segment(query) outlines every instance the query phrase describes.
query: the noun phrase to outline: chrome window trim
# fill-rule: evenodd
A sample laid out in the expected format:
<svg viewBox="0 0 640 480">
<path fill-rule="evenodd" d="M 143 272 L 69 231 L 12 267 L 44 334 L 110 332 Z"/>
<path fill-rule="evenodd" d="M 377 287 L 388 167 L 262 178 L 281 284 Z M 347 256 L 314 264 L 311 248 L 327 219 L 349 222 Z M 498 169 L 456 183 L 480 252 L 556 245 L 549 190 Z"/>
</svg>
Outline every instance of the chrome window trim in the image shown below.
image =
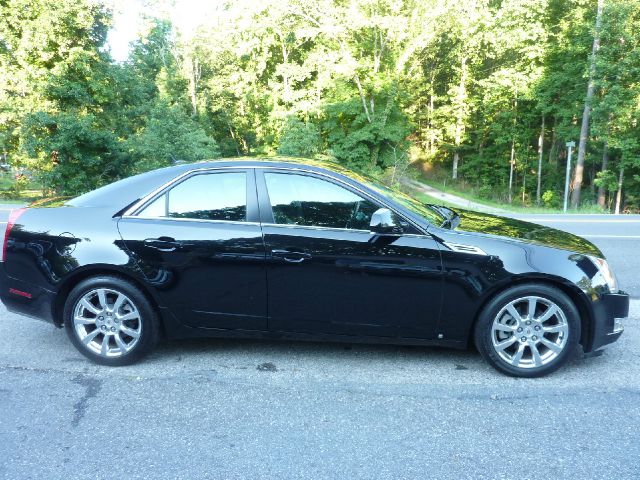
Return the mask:
<svg viewBox="0 0 640 480">
<path fill-rule="evenodd" d="M 190 170 L 185 172 L 165 183 L 148 194 L 141 199 L 136 202 L 123 213 L 121 217 L 138 216 L 133 214 L 135 212 L 149 201 L 159 194 L 164 190 L 173 184 L 177 182 L 183 178 L 191 174 L 194 171 Z"/>
<path fill-rule="evenodd" d="M 406 233 L 391 235 L 393 234 L 379 234 L 368 230 L 331 227 L 314 226 L 310 225 L 286 224 L 267 223 L 263 223 L 260 225 L 264 227 L 281 228 L 298 228 L 311 230 L 332 231 L 344 231 L 348 232 L 365 233 L 371 236 L 381 235 L 382 236 L 392 236 L 412 238 L 425 238 L 434 239 L 429 233 L 421 234 Z"/>
<path fill-rule="evenodd" d="M 253 167 L 224 166 L 212 168 L 205 167 L 186 171 L 178 176 L 162 185 L 138 201 L 123 213 L 121 217 L 138 217 L 138 211 L 148 203 L 168 190 L 178 183 L 181 183 L 184 178 L 195 174 L 204 173 L 216 170 L 232 169 L 239 170 L 246 170 Z M 156 217 L 162 219 L 172 217 Z M 248 222 L 239 222 L 242 223 L 250 223 Z M 148 219 L 152 217 L 144 217 Z"/>
<path fill-rule="evenodd" d="M 381 201 L 376 198 L 372 198 L 370 194 L 357 186 L 351 184 L 341 179 L 325 173 L 303 168 L 293 167 L 267 166 L 254 167 L 259 168 L 274 170 L 297 171 L 310 174 L 313 176 L 322 176 L 332 181 L 332 183 L 338 183 L 345 187 L 348 190 L 354 190 L 363 196 L 365 200 L 371 201 L 377 205 L 381 204 L 385 207 L 390 209 L 393 213 L 397 215 L 404 221 L 412 226 L 419 231 L 423 231 L 426 235 L 426 229 L 416 224 L 404 216 L 397 212 L 395 208 L 387 202 Z M 354 229 L 341 229 L 344 230 L 356 230 Z"/>
<path fill-rule="evenodd" d="M 365 233 L 372 236 L 379 235 L 369 230 L 314 226 L 291 224 L 282 224 L 268 223 L 252 222 L 202 219 L 186 218 L 164 217 L 151 216 L 147 217 L 136 215 L 123 217 L 124 218 L 138 220 L 167 221 L 190 222 L 204 223 L 223 224 L 246 225 L 251 226 L 281 228 L 299 228 L 311 230 L 332 231 L 341 231 L 361 233 Z M 398 234 L 397 237 L 420 238 L 434 238 L 429 234 Z"/>
<path fill-rule="evenodd" d="M 153 220 L 187 222 L 210 223 L 230 224 L 243 225 L 259 226 L 262 225 L 258 222 L 224 220 L 199 219 L 195 218 L 186 218 L 166 217 L 148 216 L 148 217 L 136 215 L 130 215 L 128 216 L 122 216 L 123 219 L 149 220 Z"/>
<path fill-rule="evenodd" d="M 309 230 L 332 231 L 338 231 L 357 232 L 362 233 L 373 234 L 373 232 L 366 230 L 358 229 L 354 229 L 335 227 L 329 227 L 308 225 L 290 224 L 263 223 L 262 223 L 261 225 L 264 227 L 281 228 L 293 228 Z"/>
<path fill-rule="evenodd" d="M 372 201 L 377 204 L 381 203 L 386 207 L 420 232 L 424 232 L 423 235 L 428 235 L 427 229 L 417 224 L 399 213 L 387 202 L 380 202 L 379 198 L 374 199 L 365 191 L 360 188 L 324 172 L 312 170 L 303 166 L 298 167 L 286 166 L 279 166 L 275 163 L 271 165 L 256 165 L 252 166 L 234 165 L 207 167 L 195 168 L 187 171 L 181 174 L 152 191 L 129 208 L 122 214 L 121 218 L 154 218 L 152 217 L 138 217 L 136 212 L 150 201 L 179 182 L 186 177 L 195 174 L 211 172 L 232 169 L 238 170 L 257 169 L 263 169 L 301 172 L 323 177 L 345 186 L 349 190 L 354 190 L 363 195 L 365 199 Z M 180 219 L 183 220 L 212 221 L 220 221 L 218 220 Z M 169 219 L 176 220 L 175 218 L 167 217 L 155 217 L 158 219 Z M 340 230 L 355 231 L 352 229 L 342 229 Z M 292 227 L 302 227 L 297 224 Z M 327 227 L 312 227 L 315 228 L 329 228 Z M 251 222 L 237 222 L 246 224 Z M 282 224 L 269 224 L 281 226 Z M 368 230 L 354 230 L 356 231 L 366 231 Z"/>
</svg>

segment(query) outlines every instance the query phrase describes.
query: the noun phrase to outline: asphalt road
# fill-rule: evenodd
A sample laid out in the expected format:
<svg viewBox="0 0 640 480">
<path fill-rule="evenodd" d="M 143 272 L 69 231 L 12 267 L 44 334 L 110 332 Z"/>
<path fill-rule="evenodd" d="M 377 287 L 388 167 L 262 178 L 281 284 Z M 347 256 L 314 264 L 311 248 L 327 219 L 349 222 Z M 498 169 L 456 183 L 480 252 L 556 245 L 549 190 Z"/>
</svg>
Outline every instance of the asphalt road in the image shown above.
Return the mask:
<svg viewBox="0 0 640 480">
<path fill-rule="evenodd" d="M 640 460 L 640 291 L 633 278 L 640 265 L 635 251 L 640 235 L 640 217 L 568 217 L 531 215 L 530 219 L 586 235 L 604 250 L 624 287 L 635 296 L 624 336 L 600 357 L 584 358 L 578 354 L 564 369 L 549 377 L 533 380 L 503 377 L 482 362 L 477 353 L 430 348 L 220 340 L 192 340 L 164 344 L 143 363 L 113 370 L 90 364 L 72 348 L 64 333 L 42 322 L 10 314 L 0 306 L 0 478 L 237 478 L 380 479 L 420 478 L 541 478 L 638 478 Z"/>
</svg>

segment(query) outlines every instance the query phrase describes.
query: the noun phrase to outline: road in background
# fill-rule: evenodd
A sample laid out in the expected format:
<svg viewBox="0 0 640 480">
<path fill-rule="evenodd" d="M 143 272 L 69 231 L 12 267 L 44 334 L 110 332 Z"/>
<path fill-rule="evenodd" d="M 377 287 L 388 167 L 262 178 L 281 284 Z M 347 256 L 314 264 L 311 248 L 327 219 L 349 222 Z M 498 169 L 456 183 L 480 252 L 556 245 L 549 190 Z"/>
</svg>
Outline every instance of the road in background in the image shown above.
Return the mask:
<svg viewBox="0 0 640 480">
<path fill-rule="evenodd" d="M 19 208 L 23 205 L 19 204 L 8 204 L 0 203 L 0 227 L 4 227 L 4 223 L 5 225 L 6 223 L 10 213 L 13 209 Z"/>
<path fill-rule="evenodd" d="M 411 188 L 419 191 L 435 199 L 438 201 L 465 209 L 469 209 L 489 213 L 502 214 L 507 212 L 504 209 L 490 206 L 461 197 L 455 194 L 445 192 L 435 187 L 418 181 L 407 178 L 405 178 L 402 183 Z"/>
<path fill-rule="evenodd" d="M 525 214 L 508 214 L 508 216 L 566 231 L 582 236 L 598 246 L 605 256 L 617 277 L 621 288 L 626 291 L 634 298 L 640 298 L 640 215 L 603 215 Z"/>
</svg>

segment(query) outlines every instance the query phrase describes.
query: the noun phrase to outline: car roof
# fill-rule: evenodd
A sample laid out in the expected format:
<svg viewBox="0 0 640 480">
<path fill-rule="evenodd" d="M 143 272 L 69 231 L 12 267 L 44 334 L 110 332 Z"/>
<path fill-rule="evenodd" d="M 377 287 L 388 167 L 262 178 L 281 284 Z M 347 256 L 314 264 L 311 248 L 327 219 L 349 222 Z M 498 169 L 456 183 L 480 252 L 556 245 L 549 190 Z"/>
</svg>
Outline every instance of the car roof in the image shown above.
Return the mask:
<svg viewBox="0 0 640 480">
<path fill-rule="evenodd" d="M 331 172 L 353 181 L 362 181 L 367 179 L 333 161 L 327 160 L 318 160 L 294 157 L 237 157 L 202 161 L 190 163 L 184 163 L 151 171 L 125 178 L 84 194 L 68 201 L 66 205 L 73 206 L 102 207 L 115 206 L 114 199 L 123 208 L 143 197 L 180 175 L 188 172 L 203 169 L 226 167 L 253 168 L 258 167 L 297 168 L 304 166 L 306 170 L 321 172 Z"/>
<path fill-rule="evenodd" d="M 300 157 L 266 156 L 264 157 L 236 157 L 201 161 L 190 163 L 181 164 L 176 167 L 189 167 L 189 169 L 225 167 L 231 167 L 236 166 L 249 168 L 256 167 L 294 168 L 302 166 L 306 167 L 310 170 L 328 170 L 348 176 L 358 175 L 334 160 L 326 159 L 312 159 Z"/>
</svg>

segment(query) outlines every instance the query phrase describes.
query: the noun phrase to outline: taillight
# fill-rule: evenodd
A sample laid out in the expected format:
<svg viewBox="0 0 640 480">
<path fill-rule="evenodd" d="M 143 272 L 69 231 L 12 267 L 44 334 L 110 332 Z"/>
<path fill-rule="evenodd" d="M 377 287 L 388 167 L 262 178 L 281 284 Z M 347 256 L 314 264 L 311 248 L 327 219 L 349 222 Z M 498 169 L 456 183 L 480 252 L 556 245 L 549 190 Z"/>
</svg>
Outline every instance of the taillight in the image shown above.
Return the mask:
<svg viewBox="0 0 640 480">
<path fill-rule="evenodd" d="M 0 262 L 5 262 L 7 245 L 10 233 L 13 227 L 18 219 L 26 210 L 26 208 L 20 208 L 11 211 L 8 219 L 4 236 L 2 247 L 2 253 L 0 257 Z"/>
</svg>

